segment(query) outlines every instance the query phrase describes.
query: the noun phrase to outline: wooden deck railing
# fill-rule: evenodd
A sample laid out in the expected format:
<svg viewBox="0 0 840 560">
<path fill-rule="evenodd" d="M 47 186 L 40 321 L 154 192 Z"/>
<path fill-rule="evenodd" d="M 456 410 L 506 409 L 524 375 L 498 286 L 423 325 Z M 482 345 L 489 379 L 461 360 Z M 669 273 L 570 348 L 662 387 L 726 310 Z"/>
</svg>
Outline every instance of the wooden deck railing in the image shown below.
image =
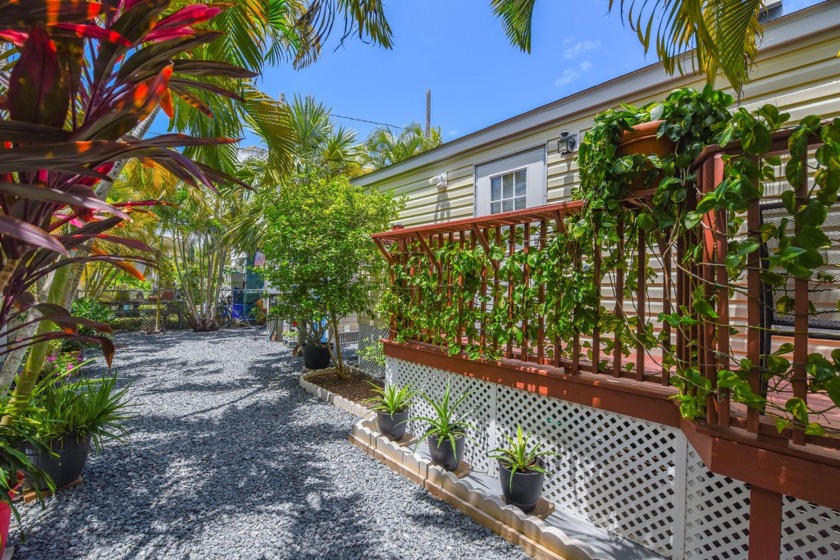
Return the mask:
<svg viewBox="0 0 840 560">
<path fill-rule="evenodd" d="M 837 448 L 838 439 L 806 433 L 806 426 L 798 424 L 778 435 L 769 409 L 750 408 L 735 402 L 728 390 L 717 388 L 718 372 L 750 363 L 749 383 L 754 393 L 767 395 L 768 403 L 783 407 L 791 395 L 807 403 L 822 399 L 831 404 L 824 393 L 810 391 L 805 362 L 817 345 L 840 346 L 835 342 L 817 341 L 809 331 L 809 279 L 795 279 L 793 289 L 795 323 L 791 333 L 768 337 L 772 331 L 762 279 L 767 257 L 760 250 L 749 253 L 744 284 L 734 290 L 725 265 L 732 234 L 720 226 L 727 222 L 723 211 L 711 213 L 683 238 L 667 239 L 618 223 L 626 237 L 608 252 L 595 242 L 585 246 L 567 235 L 568 225 L 581 217 L 582 203 L 568 202 L 512 212 L 409 228 L 399 227 L 373 236 L 391 267 L 391 340 L 430 344 L 449 354 L 521 366 L 523 362 L 567 374 L 585 373 L 669 387 L 673 376 L 690 369 L 697 370 L 710 387 L 705 405 L 706 424 L 724 430 L 745 430 L 763 437 L 790 439 L 796 445 L 811 443 Z M 739 146 L 706 149 L 696 161 L 698 196 L 688 198 L 689 209 L 723 181 L 724 157 L 739 151 Z M 779 385 L 762 379 L 762 363 L 781 340 L 794 343 L 791 383 Z M 734 234 L 761 240 L 761 200 L 755 199 L 747 210 L 744 232 Z M 716 306 L 715 320 L 696 313 L 693 296 L 698 289 Z M 785 155 L 789 131 L 775 134 L 772 149 L 765 157 Z M 674 327 L 666 318 L 674 313 L 695 317 L 694 325 Z M 626 203 L 644 205 L 653 192 L 642 190 Z M 830 411 L 819 418 L 831 430 L 839 417 Z M 809 195 L 807 185 L 795 193 L 797 202 L 804 205 Z M 701 258 L 685 259 L 687 247 L 700 247 Z"/>
</svg>

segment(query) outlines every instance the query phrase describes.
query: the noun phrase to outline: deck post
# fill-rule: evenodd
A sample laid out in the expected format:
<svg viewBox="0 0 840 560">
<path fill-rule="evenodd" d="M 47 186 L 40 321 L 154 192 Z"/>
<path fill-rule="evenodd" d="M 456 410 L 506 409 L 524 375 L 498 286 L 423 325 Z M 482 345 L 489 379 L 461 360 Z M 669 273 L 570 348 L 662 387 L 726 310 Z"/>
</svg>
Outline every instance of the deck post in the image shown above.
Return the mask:
<svg viewBox="0 0 840 560">
<path fill-rule="evenodd" d="M 781 550 L 782 494 L 752 485 L 750 492 L 749 552 L 749 560 L 772 560 L 780 558 Z"/>
</svg>

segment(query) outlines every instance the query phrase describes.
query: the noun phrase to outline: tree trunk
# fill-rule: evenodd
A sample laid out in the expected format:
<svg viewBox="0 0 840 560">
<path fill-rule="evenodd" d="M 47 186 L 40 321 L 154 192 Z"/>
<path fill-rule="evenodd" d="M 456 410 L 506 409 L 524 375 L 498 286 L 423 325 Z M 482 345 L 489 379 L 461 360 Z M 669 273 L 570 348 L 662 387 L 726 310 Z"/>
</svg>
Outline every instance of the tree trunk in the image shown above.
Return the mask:
<svg viewBox="0 0 840 560">
<path fill-rule="evenodd" d="M 49 342 L 41 342 L 29 346 L 29 354 L 24 369 L 19 378 L 9 403 L 11 413 L 3 417 L 0 425 L 7 426 L 12 422 L 14 416 L 25 408 L 28 404 L 31 393 L 36 384 L 41 371 L 44 365 L 49 348 Z M 55 271 L 48 293 L 47 302 L 53 304 L 60 304 L 63 298 L 67 280 L 70 272 L 69 266 L 62 266 Z M 53 331 L 55 327 L 54 322 L 45 320 L 38 323 L 35 336 L 39 336 Z"/>
<path fill-rule="evenodd" d="M 27 347 L 22 347 L 14 350 L 6 356 L 0 371 L 0 394 L 5 394 L 18 371 L 26 353 Z M 38 292 L 36 301 L 40 302 L 45 300 L 48 296 L 49 287 L 51 286 L 52 277 L 54 273 L 51 273 L 39 283 Z M 20 340 L 28 338 L 34 335 L 37 327 L 37 323 L 33 323 L 15 334 L 14 338 Z"/>
<path fill-rule="evenodd" d="M 340 336 L 338 328 L 339 326 L 339 321 L 337 316 L 331 313 L 330 316 L 332 325 L 333 337 L 335 345 L 333 356 L 336 366 L 337 374 L 339 378 L 343 379 L 347 378 L 344 368 L 343 360 L 340 342 Z M 330 351 L 333 352 L 332 348 Z"/>
</svg>

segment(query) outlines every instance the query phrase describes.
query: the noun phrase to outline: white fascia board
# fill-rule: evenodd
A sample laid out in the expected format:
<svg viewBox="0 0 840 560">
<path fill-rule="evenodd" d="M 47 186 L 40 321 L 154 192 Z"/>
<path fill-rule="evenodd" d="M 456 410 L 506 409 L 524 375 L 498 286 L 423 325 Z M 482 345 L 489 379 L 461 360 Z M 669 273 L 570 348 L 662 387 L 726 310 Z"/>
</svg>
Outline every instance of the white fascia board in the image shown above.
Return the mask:
<svg viewBox="0 0 840 560">
<path fill-rule="evenodd" d="M 562 119 L 568 120 L 581 113 L 592 113 L 598 107 L 613 107 L 631 95 L 644 98 L 646 90 L 660 89 L 670 83 L 676 85 L 696 74 L 677 75 L 673 76 L 667 74 L 659 62 L 642 68 L 503 121 L 459 138 L 404 161 L 353 179 L 352 184 L 367 186 L 440 162 L 456 155 L 468 152 Z M 772 21 L 765 25 L 760 52 L 783 48 L 804 38 L 840 28 L 840 2 L 832 0 L 826 1 Z"/>
</svg>

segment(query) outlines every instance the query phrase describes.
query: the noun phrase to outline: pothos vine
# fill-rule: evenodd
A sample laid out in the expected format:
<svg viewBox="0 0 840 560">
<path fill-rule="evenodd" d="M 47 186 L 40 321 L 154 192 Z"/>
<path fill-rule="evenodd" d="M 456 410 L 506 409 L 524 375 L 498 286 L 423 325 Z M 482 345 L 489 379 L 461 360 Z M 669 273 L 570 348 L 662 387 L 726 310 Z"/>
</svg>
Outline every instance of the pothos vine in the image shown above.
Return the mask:
<svg viewBox="0 0 840 560">
<path fill-rule="evenodd" d="M 604 305 L 600 285 L 622 270 L 625 297 L 631 301 L 640 276 L 647 287 L 663 281 L 662 266 L 643 259 L 641 275 L 635 245 L 627 241 L 640 237 L 660 254 L 684 240 L 684 260 L 673 265 L 688 270 L 702 258 L 699 232 L 706 216 L 724 210 L 725 222 L 719 225 L 727 239 L 728 292 L 745 294 L 744 275 L 758 251 L 762 282 L 782 296 L 775 301 L 778 313 L 790 312 L 794 299 L 786 294 L 797 277 L 830 287 L 835 277 L 826 272 L 824 250 L 833 244 L 823 225 L 840 189 L 840 118 L 825 122 L 814 116 L 803 118 L 789 137 L 790 158 L 784 163 L 785 184 L 780 196 L 786 216 L 779 225 L 763 224 L 759 236 L 745 235 L 745 220 L 751 204 L 765 195 L 765 186 L 781 182 L 776 172 L 784 162 L 777 156 L 770 156 L 773 135 L 790 117 L 768 104 L 751 113 L 742 107 L 730 112 L 732 97 L 708 87 L 702 91 L 678 89 L 661 102 L 639 108 L 628 105 L 599 115 L 582 143 L 578 160 L 582 182 L 573 196 L 585 202 L 578 213 L 531 228 L 527 240 L 523 226 L 502 227 L 487 230 L 486 245 L 445 238 L 425 248 L 416 240 L 392 244 L 392 281 L 380 304 L 397 321 L 397 340 L 421 340 L 473 359 L 499 360 L 509 346 L 518 347 L 543 335 L 549 355 L 568 358 L 578 340 L 589 359 L 595 356 L 587 337 L 597 328 L 602 335 L 600 356 L 612 354 L 616 338 L 625 357 L 639 345 L 648 352 L 655 349 L 662 366 L 672 371 L 671 383 L 681 390 L 677 396 L 683 416 L 695 418 L 702 416 L 709 395 L 727 390 L 733 400 L 777 416 L 777 428 L 796 426 L 811 434 L 826 434 L 825 427 L 813 419 L 840 405 L 840 349 L 828 356 L 811 352 L 805 365 L 809 392 L 826 395 L 832 406 L 819 409 L 795 396 L 778 405 L 750 385 L 748 375 L 757 366 L 736 352 L 730 352 L 731 368 L 716 371 L 715 384 L 692 365 L 678 362 L 663 324 L 675 329 L 689 329 L 699 321 L 716 321 L 717 292 L 698 285 L 691 296 L 691 305 L 660 314 L 639 328 L 637 315 Z M 674 150 L 664 155 L 619 155 L 616 148 L 623 132 L 640 123 L 662 119 L 657 134 L 674 142 Z M 694 163 L 704 148 L 738 141 L 741 151 L 724 157 L 723 179 L 714 189 L 698 198 Z M 769 392 L 779 390 L 793 377 L 792 344 L 786 343 L 761 357 L 761 370 Z M 652 192 L 634 206 L 625 204 L 632 188 L 647 188 Z M 810 182 L 805 199 L 794 194 L 806 179 Z M 822 142 L 809 160 L 809 144 L 816 137 Z M 776 250 L 764 254 L 771 239 Z M 665 281 L 664 290 L 671 294 L 670 280 Z M 733 326 L 733 335 L 747 326 Z M 797 224 L 793 235 L 787 224 Z"/>
</svg>

